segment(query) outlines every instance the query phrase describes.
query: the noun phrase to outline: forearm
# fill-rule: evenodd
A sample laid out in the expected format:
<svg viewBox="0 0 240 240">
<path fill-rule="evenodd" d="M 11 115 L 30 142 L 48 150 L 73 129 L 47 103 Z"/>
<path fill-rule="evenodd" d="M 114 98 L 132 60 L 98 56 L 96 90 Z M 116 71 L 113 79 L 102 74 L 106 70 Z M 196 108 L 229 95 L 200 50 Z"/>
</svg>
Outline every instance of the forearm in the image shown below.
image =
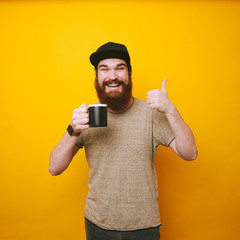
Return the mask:
<svg viewBox="0 0 240 240">
<path fill-rule="evenodd" d="M 178 155 L 184 159 L 189 160 L 195 160 L 198 154 L 197 148 L 195 143 L 195 139 L 193 134 L 191 130 L 185 122 L 176 108 L 173 104 L 172 104 L 168 111 L 165 114 L 169 122 L 174 134 L 175 138 L 175 145 Z"/>
<path fill-rule="evenodd" d="M 176 108 L 172 103 L 168 97 L 166 87 L 166 83 L 167 79 L 162 80 L 162 90 L 157 89 L 149 91 L 147 94 L 147 100 L 149 107 L 157 110 L 160 112 L 165 113 L 166 116 L 174 133 L 175 139 L 170 145 L 170 146 L 178 155 L 184 159 L 188 160 L 192 160 L 196 158 L 198 153 L 197 152 L 194 136 L 191 130 L 184 121 Z"/>
<path fill-rule="evenodd" d="M 61 174 L 69 165 L 75 154 L 77 153 L 78 149 L 76 145 L 75 145 L 77 138 L 77 136 L 71 136 L 66 132 L 61 140 L 58 144 L 52 151 L 50 155 L 49 171 L 53 176 Z"/>
</svg>

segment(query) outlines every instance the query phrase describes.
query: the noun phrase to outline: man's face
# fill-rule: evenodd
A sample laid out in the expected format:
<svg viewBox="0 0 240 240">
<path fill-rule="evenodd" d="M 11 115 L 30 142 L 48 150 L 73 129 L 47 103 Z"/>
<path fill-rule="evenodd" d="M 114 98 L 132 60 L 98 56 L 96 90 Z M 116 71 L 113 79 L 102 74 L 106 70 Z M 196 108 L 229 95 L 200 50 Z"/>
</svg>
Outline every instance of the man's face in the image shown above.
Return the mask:
<svg viewBox="0 0 240 240">
<path fill-rule="evenodd" d="M 128 70 L 126 62 L 123 60 L 113 58 L 115 59 L 105 59 L 99 62 L 98 67 L 96 72 L 96 76 L 95 85 L 98 96 L 101 103 L 106 103 L 109 108 L 117 111 L 121 111 L 129 102 L 131 98 L 131 94 L 132 86 L 131 77 Z"/>
<path fill-rule="evenodd" d="M 111 97 L 117 96 L 123 92 L 123 84 L 128 84 L 129 80 L 129 77 L 127 65 L 125 61 L 120 59 L 105 59 L 101 61 L 100 61 L 98 65 L 98 77 L 97 75 L 99 85 L 104 88 L 105 93 L 109 96 L 113 96 Z"/>
</svg>

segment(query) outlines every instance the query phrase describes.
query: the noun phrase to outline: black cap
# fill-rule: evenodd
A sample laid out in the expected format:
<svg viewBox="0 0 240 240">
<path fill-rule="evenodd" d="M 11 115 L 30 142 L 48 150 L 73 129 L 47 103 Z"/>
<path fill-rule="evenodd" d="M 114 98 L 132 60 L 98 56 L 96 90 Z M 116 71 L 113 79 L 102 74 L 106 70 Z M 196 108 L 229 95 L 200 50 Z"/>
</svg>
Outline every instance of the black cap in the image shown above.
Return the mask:
<svg viewBox="0 0 240 240">
<path fill-rule="evenodd" d="M 91 64 L 97 68 L 99 62 L 105 59 L 112 58 L 118 58 L 126 61 L 126 62 L 130 72 L 131 70 L 130 57 L 127 49 L 125 45 L 112 42 L 109 42 L 99 47 L 96 52 L 95 52 L 90 55 L 90 60 Z"/>
</svg>

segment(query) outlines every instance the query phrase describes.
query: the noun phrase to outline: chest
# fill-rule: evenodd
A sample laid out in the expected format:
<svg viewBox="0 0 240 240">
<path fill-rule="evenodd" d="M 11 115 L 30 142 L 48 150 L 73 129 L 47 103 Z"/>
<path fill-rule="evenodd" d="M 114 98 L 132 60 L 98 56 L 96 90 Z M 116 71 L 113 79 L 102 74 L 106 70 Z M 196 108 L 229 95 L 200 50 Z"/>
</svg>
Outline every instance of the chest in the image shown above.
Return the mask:
<svg viewBox="0 0 240 240">
<path fill-rule="evenodd" d="M 108 147 L 116 147 L 114 148 L 123 147 L 127 147 L 137 148 L 142 146 L 148 144 L 152 136 L 152 121 L 148 114 L 135 114 L 117 115 L 108 113 L 108 127 L 94 128 L 89 129 L 87 133 L 84 137 L 84 144 L 86 149 L 92 146 L 96 148 L 97 147 L 103 148 Z"/>
</svg>

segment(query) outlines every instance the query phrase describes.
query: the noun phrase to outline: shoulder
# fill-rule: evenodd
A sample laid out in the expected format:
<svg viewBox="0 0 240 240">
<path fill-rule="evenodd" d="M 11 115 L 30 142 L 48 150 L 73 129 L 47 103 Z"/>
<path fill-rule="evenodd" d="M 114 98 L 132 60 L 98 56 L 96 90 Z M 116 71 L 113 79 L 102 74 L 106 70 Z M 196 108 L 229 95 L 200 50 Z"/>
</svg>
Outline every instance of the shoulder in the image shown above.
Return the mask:
<svg viewBox="0 0 240 240">
<path fill-rule="evenodd" d="M 133 105 L 137 107 L 140 107 L 147 108 L 148 106 L 147 102 L 143 100 L 138 98 L 134 98 L 134 102 Z"/>
<path fill-rule="evenodd" d="M 141 99 L 134 97 L 134 105 L 135 103 L 140 104 L 147 104 L 147 102 Z"/>
<path fill-rule="evenodd" d="M 134 101 L 133 106 L 130 112 L 136 116 L 137 117 L 144 119 L 146 119 L 151 122 L 154 114 L 154 110 L 149 107 L 147 102 L 143 100 L 138 98 L 134 98 Z"/>
<path fill-rule="evenodd" d="M 138 98 L 134 98 L 134 104 L 133 102 L 134 108 L 138 111 L 142 111 L 147 113 L 148 114 L 152 115 L 154 119 L 164 119 L 166 118 L 165 114 L 149 107 L 147 102 L 143 100 Z"/>
<path fill-rule="evenodd" d="M 162 114 L 157 111 L 157 110 L 150 108 L 147 102 L 148 101 L 141 100 L 143 99 L 135 98 L 134 97 L 134 102 L 133 106 L 134 105 L 136 109 L 141 110 L 139 109 L 143 110 L 147 111 L 146 112 L 151 114 L 154 115 L 160 115 Z"/>
</svg>

